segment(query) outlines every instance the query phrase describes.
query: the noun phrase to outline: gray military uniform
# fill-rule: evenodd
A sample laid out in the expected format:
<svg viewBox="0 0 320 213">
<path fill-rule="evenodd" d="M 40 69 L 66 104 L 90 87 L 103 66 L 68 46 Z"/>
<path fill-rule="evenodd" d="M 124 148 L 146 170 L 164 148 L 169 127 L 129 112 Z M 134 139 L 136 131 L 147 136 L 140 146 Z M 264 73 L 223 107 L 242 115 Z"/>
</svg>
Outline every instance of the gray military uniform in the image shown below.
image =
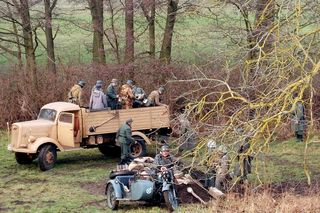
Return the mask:
<svg viewBox="0 0 320 213">
<path fill-rule="evenodd" d="M 132 135 L 131 127 L 126 123 L 120 127 L 120 128 L 117 133 L 117 135 L 116 137 L 120 144 L 121 150 L 121 164 L 124 164 L 129 162 L 130 160 L 130 155 L 129 157 L 130 150 L 129 145 L 135 141 Z"/>
</svg>

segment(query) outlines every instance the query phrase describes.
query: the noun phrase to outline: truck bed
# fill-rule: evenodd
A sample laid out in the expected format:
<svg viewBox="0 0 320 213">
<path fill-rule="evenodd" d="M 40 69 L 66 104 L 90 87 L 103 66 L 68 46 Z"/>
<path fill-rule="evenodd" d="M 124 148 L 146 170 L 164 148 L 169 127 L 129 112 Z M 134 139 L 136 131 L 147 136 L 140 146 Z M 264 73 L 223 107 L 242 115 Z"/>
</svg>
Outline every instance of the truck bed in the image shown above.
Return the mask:
<svg viewBox="0 0 320 213">
<path fill-rule="evenodd" d="M 84 138 L 93 135 L 101 134 L 116 133 L 121 125 L 130 117 L 133 119 L 132 127 L 132 131 L 136 131 L 156 129 L 161 128 L 170 128 L 170 123 L 169 108 L 164 106 L 158 106 L 156 107 L 147 107 L 130 109 L 110 110 L 106 110 L 91 112 L 87 109 L 82 109 L 83 136 Z M 90 132 L 89 129 L 91 126 L 97 127 L 95 132 Z"/>
</svg>

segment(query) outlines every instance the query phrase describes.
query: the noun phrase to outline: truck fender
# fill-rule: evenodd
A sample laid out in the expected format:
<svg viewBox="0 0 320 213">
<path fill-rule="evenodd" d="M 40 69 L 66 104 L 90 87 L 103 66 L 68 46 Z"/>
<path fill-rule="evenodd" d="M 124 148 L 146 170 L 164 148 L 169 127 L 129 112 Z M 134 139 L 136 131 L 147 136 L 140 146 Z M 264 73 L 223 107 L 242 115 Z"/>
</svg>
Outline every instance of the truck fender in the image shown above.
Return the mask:
<svg viewBox="0 0 320 213">
<path fill-rule="evenodd" d="M 151 143 L 149 138 L 143 133 L 138 131 L 134 131 L 133 133 L 132 131 L 132 136 L 138 136 L 142 137 L 145 141 L 146 143 L 150 145 Z"/>
<path fill-rule="evenodd" d="M 38 149 L 42 144 L 49 143 L 53 144 L 61 151 L 63 151 L 64 150 L 62 146 L 55 140 L 51 138 L 47 137 L 39 137 L 41 138 L 37 138 L 35 142 L 30 144 L 29 143 L 28 149 L 32 150 L 33 153 L 36 153 Z"/>
<path fill-rule="evenodd" d="M 123 198 L 123 192 L 122 188 L 120 184 L 116 179 L 111 179 L 113 180 L 109 180 L 106 185 L 105 193 L 106 195 L 107 188 L 109 184 L 113 184 L 112 185 L 114 189 L 116 198 L 120 199 Z"/>
</svg>

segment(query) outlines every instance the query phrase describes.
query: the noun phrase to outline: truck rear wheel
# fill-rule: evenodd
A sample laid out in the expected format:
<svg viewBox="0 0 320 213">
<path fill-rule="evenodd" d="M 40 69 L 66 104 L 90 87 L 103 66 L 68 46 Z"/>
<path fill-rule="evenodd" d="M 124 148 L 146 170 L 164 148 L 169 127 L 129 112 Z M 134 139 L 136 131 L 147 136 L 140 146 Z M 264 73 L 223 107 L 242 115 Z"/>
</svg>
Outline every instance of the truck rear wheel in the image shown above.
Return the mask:
<svg viewBox="0 0 320 213">
<path fill-rule="evenodd" d="M 15 154 L 16 162 L 19 164 L 31 164 L 34 159 L 34 156 L 33 155 L 29 155 L 26 153 L 22 153 L 16 152 Z"/>
<path fill-rule="evenodd" d="M 130 148 L 130 157 L 133 158 L 144 157 L 146 154 L 146 144 L 144 139 L 140 136 L 135 135 L 135 136 L 132 137 L 135 139 L 136 143 L 132 143 L 129 148 Z"/>
<path fill-rule="evenodd" d="M 38 162 L 40 170 L 44 171 L 49 170 L 53 168 L 55 163 L 57 159 L 57 155 L 56 148 L 54 145 L 43 145 L 40 149 L 39 153 Z"/>
</svg>

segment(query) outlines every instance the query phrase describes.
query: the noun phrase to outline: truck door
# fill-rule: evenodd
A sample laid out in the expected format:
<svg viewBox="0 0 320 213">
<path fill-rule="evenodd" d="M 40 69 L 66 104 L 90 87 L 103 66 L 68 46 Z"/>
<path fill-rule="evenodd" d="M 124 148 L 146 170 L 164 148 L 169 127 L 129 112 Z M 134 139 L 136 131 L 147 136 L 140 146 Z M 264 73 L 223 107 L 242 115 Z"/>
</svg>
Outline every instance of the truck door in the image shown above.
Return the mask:
<svg viewBox="0 0 320 213">
<path fill-rule="evenodd" d="M 58 140 L 59 142 L 62 146 L 75 147 L 74 136 L 74 114 L 72 113 L 71 113 L 64 112 L 60 113 L 58 121 Z"/>
</svg>

